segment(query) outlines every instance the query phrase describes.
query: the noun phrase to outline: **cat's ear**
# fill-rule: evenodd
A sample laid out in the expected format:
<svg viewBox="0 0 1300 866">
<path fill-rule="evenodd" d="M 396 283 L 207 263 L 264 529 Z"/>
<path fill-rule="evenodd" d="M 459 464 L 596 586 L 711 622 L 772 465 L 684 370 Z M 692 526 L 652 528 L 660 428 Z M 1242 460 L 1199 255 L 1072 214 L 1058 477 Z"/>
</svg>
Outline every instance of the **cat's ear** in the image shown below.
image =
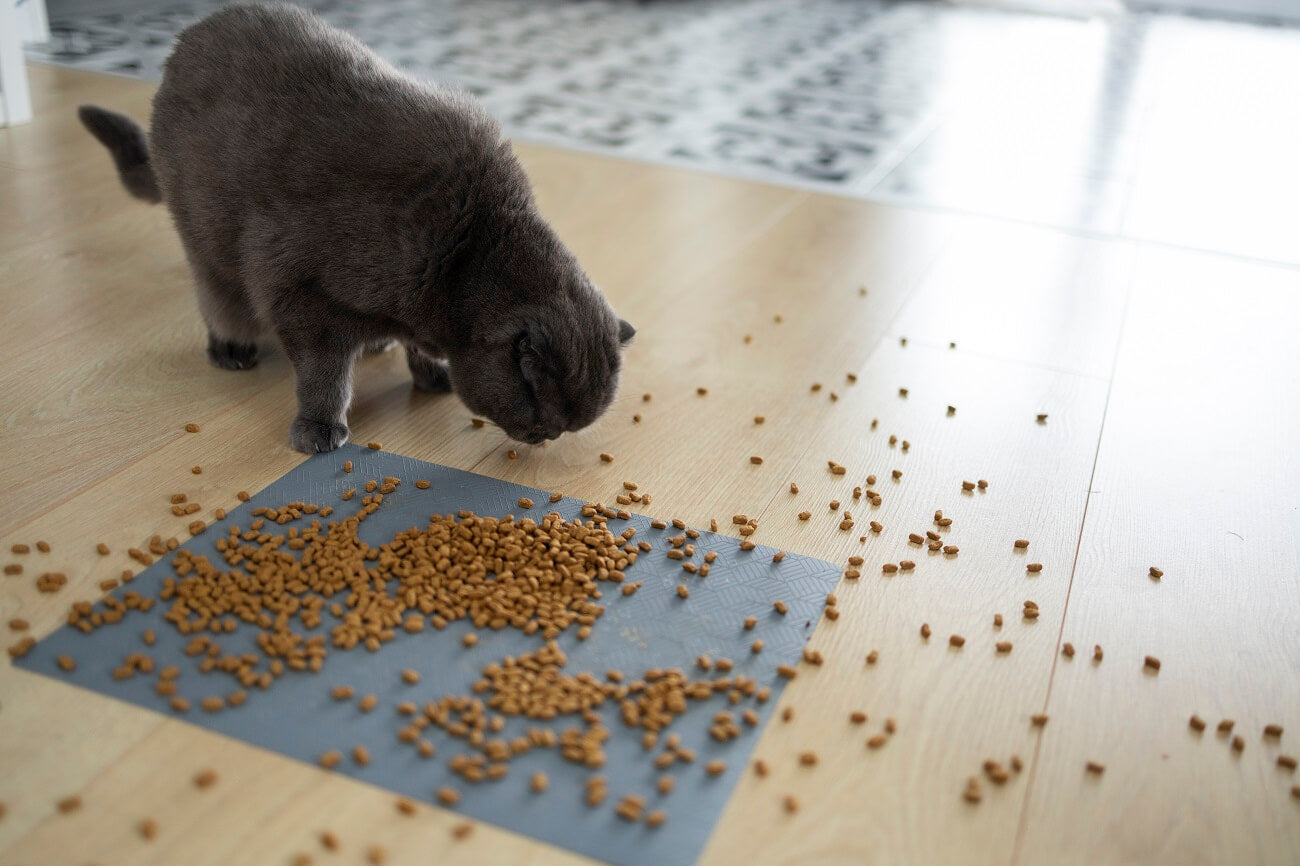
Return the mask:
<svg viewBox="0 0 1300 866">
<path fill-rule="evenodd" d="M 631 339 L 635 336 L 636 330 L 631 324 L 624 320 L 619 319 L 619 325 L 618 338 L 621 345 L 625 345 L 629 343 Z"/>
</svg>

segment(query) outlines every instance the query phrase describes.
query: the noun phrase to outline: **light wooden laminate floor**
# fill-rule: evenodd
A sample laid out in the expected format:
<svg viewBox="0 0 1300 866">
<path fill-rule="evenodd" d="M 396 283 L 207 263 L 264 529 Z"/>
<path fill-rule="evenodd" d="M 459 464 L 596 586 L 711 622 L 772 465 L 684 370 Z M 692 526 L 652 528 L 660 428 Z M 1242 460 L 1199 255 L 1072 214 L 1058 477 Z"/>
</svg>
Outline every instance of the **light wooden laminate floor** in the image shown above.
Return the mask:
<svg viewBox="0 0 1300 866">
<path fill-rule="evenodd" d="M 654 493 L 653 514 L 698 524 L 744 512 L 760 521 L 758 539 L 841 563 L 855 553 L 866 559 L 861 580 L 843 582 L 838 621 L 821 621 L 810 643 L 827 657 L 823 667 L 804 666 L 782 703 L 796 711 L 763 732 L 756 754 L 773 768 L 768 778 L 746 772 L 701 862 L 917 864 L 1290 863 L 1300 860 L 1300 777 L 1275 764 L 1278 754 L 1300 755 L 1300 374 L 1294 361 L 1300 270 L 1152 244 L 1083 238 L 1056 230 L 942 213 L 924 213 L 611 158 L 518 146 L 546 214 L 639 335 L 627 354 L 622 396 L 604 419 L 537 449 L 510 443 L 492 429 L 475 430 L 456 398 L 414 394 L 398 352 L 361 363 L 351 420 L 353 436 L 404 454 L 592 499 L 610 499 L 624 478 Z M 131 564 L 123 555 L 98 557 L 96 542 L 120 551 L 184 524 L 169 514 L 166 495 L 181 485 L 208 510 L 229 506 L 298 463 L 285 441 L 293 395 L 290 370 L 277 350 L 253 372 L 225 373 L 208 366 L 183 256 L 164 210 L 128 200 L 99 146 L 77 125 L 74 108 L 92 101 L 145 119 L 152 88 L 148 84 L 31 65 L 37 121 L 0 132 L 0 560 L 29 563 L 22 576 L 0 578 L 0 623 L 21 616 L 39 637 L 58 627 L 70 603 Z M 322 862 L 362 862 L 367 845 L 388 847 L 391 863 L 575 863 L 576 857 L 489 826 L 453 842 L 448 830 L 458 819 L 431 805 L 418 821 L 393 810 L 391 794 L 197 728 L 0 664 L 0 863 L 288 863 L 299 851 Z M 843 533 L 826 503 L 876 473 L 884 503 L 858 516 L 883 523 L 881 534 Z M 11 544 L 49 540 L 40 568 L 66 571 L 70 586 L 55 594 L 38 594 L 32 555 L 8 554 Z M 983 802 L 973 806 L 961 797 L 985 759 L 1024 761 L 1003 787 L 983 781 Z M 944 510 L 957 558 L 935 557 L 907 543 Z M 203 765 L 221 767 L 216 791 L 197 794 L 189 777 Z M 885 716 L 897 719 L 898 733 L 879 751 L 864 747 Z M 344 840 L 344 852 L 321 852 L 316 833 L 328 826 Z M 1237 754 L 1213 727 L 1233 719 L 1245 750 Z M 80 792 L 85 807 L 69 816 L 55 810 L 56 799 Z M 916 572 L 884 579 L 879 567 L 909 557 Z M 133 826 L 152 815 L 162 829 L 145 843 Z M 962 493 L 961 482 L 988 479 L 987 492 Z M 817 768 L 799 767 L 796 755 L 815 749 Z M 847 713 L 865 709 L 873 720 L 863 730 Z M 1187 727 L 1194 712 L 1211 724 L 1200 734 Z M 797 816 L 782 811 L 782 796 L 796 794 Z M 1021 618 L 1022 602 L 1039 604 L 1037 620 Z M 1263 738 L 1266 723 L 1284 727 L 1282 739 Z M 1161 659 L 1158 675 L 1143 670 L 1147 654 Z M 826 461 L 843 463 L 847 476 L 831 476 Z M 1031 540 L 1027 553 L 1012 551 L 1016 538 Z"/>
</svg>

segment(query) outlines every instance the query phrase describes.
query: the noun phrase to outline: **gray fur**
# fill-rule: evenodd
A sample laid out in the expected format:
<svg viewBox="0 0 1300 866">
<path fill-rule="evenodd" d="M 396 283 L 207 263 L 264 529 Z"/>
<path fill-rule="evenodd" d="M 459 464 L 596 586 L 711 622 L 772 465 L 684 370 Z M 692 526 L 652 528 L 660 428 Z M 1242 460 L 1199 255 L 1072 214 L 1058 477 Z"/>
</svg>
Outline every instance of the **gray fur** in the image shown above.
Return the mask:
<svg viewBox="0 0 1300 866">
<path fill-rule="evenodd" d="M 189 260 L 209 337 L 208 356 L 216 366 L 239 370 L 256 364 L 256 339 L 269 331 L 280 340 L 296 372 L 298 413 L 289 433 L 292 447 L 305 452 L 330 451 L 346 441 L 352 363 L 365 349 L 402 341 L 417 387 L 438 393 L 454 389 L 467 406 L 521 441 L 537 442 L 589 425 L 609 407 L 617 388 L 622 346 L 633 336 L 538 213 L 526 176 L 495 122 L 466 94 L 416 82 L 386 64 L 356 40 L 295 6 L 229 6 L 181 32 L 156 96 L 148 145 L 138 126 L 120 115 L 89 106 L 81 108 L 82 121 L 111 151 L 129 191 L 148 200 L 150 181 L 170 210 Z"/>
</svg>

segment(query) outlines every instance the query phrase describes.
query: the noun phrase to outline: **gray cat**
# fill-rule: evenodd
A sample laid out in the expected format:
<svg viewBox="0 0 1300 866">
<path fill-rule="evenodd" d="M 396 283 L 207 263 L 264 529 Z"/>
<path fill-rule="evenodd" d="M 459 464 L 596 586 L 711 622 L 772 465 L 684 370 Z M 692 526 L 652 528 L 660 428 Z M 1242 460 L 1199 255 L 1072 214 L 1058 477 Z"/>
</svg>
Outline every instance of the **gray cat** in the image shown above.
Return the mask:
<svg viewBox="0 0 1300 866">
<path fill-rule="evenodd" d="M 538 212 L 527 177 L 495 123 L 469 95 L 413 81 L 382 61 L 357 40 L 293 5 L 227 7 L 181 32 L 155 98 L 149 139 L 129 118 L 89 105 L 78 110 L 83 124 L 110 150 L 126 188 L 137 198 L 167 204 L 186 251 L 209 336 L 207 353 L 212 364 L 237 371 L 257 363 L 256 338 L 269 331 L 280 340 L 296 372 L 298 413 L 290 429 L 290 445 L 307 453 L 331 451 L 347 440 L 352 363 L 364 349 L 400 340 L 417 387 L 436 392 L 454 390 L 472 411 L 487 417 L 516 439 L 534 444 L 589 425 L 608 408 L 617 389 L 622 349 L 635 330 L 619 318 Z"/>
</svg>

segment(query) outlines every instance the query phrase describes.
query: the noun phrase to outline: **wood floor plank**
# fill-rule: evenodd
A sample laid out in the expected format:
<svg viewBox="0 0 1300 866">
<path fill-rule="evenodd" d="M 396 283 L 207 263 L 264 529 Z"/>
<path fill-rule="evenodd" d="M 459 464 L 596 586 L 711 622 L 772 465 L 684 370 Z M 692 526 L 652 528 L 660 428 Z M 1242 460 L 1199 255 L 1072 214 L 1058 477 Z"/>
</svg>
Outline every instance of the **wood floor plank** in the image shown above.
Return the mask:
<svg viewBox="0 0 1300 866">
<path fill-rule="evenodd" d="M 1141 256 L 1109 406 L 1063 637 L 1083 649 L 1102 644 L 1105 660 L 1095 665 L 1085 657 L 1057 663 L 1048 709 L 1052 719 L 1044 735 L 1018 863 L 1295 863 L 1300 857 L 1300 799 L 1290 791 L 1300 777 L 1275 763 L 1278 754 L 1300 755 L 1300 558 L 1300 457 L 1300 377 L 1294 363 L 1295 323 L 1300 317 L 1300 272 L 1187 253 L 1146 249 Z M 1246 748 L 1238 755 L 1214 727 L 1231 718 Z M 1286 728 L 1280 741 L 1262 735 L 1263 726 L 1276 723 Z M 1084 771 L 1089 759 L 1107 765 L 1099 778 Z M 1202 734 L 1188 728 L 1193 713 L 1210 725 Z M 1159 673 L 1143 668 L 1147 654 L 1160 659 Z M 1158 582 L 1147 575 L 1150 565 L 1164 570 Z"/>
</svg>

